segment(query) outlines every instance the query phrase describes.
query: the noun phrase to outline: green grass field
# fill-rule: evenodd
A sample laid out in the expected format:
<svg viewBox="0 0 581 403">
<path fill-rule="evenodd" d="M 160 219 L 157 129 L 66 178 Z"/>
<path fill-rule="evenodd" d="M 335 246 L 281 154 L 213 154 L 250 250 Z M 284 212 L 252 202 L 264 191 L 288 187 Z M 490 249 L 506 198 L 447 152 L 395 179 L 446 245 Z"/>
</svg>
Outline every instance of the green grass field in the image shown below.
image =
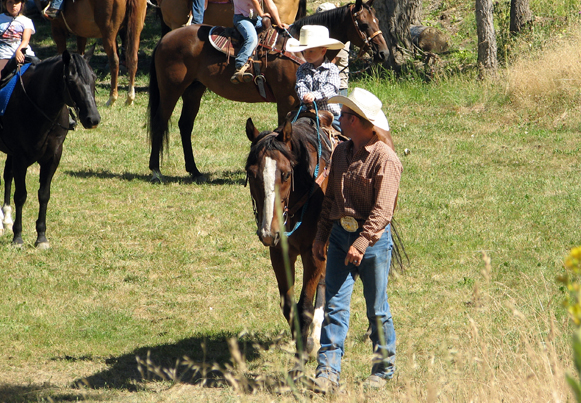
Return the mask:
<svg viewBox="0 0 581 403">
<path fill-rule="evenodd" d="M 193 142 L 197 165 L 209 177 L 206 184 L 192 184 L 185 172 L 175 110 L 169 150 L 161 170 L 169 181 L 164 185 L 149 184 L 146 120 L 148 62 L 159 30 L 151 14 L 143 37 L 136 104 L 124 107 L 125 88 L 121 87 L 119 103 L 105 109 L 110 84 L 102 48 L 94 61 L 99 79 L 97 99 L 103 122 L 95 130 L 78 129 L 67 136 L 62 161 L 53 181 L 47 224 L 51 250 L 38 252 L 34 247 L 39 166 L 28 168 L 28 197 L 24 212 L 24 248 L 11 248 L 11 232 L 0 239 L 0 402 L 109 401 L 113 402 L 272 401 L 486 401 L 572 401 L 563 373 L 573 370 L 569 320 L 561 303 L 564 296 L 554 278 L 563 272 L 562 263 L 570 249 L 581 244 L 580 88 L 577 73 L 563 73 L 572 80 L 566 87 L 549 88 L 537 93 L 525 87 L 530 66 L 542 76 L 558 67 L 542 58 L 551 56 L 567 66 L 558 46 L 519 60 L 493 81 L 476 81 L 469 75 L 447 75 L 428 84 L 418 80 L 399 80 L 379 75 L 353 79 L 351 85 L 369 89 L 381 98 L 404 169 L 396 215 L 410 261 L 404 273 L 392 273 L 388 291 L 398 339 L 397 375 L 383 391 L 365 391 L 361 385 L 370 370 L 371 345 L 364 335 L 367 326 L 361 284 L 356 287 L 342 376 L 342 393 L 329 399 L 287 383 L 286 372 L 291 368 L 294 348 L 280 308 L 276 283 L 265 247 L 258 241 L 244 169 L 249 143 L 243 128 L 249 116 L 261 131 L 276 126 L 275 105 L 232 103 L 207 92 L 194 129 Z M 36 19 L 37 32 L 33 46 L 44 57 L 54 51 L 47 24 Z M 564 24 L 559 39 L 576 49 L 580 48 L 575 21 Z M 236 339 L 243 359 L 233 358 L 228 341 Z M 578 51 L 566 54 L 573 66 L 581 57 Z M 201 383 L 197 370 L 207 373 L 212 382 Z M 316 362 L 309 362 L 306 371 L 313 376 Z M 450 63 L 459 61 L 458 52 L 447 56 Z"/>
</svg>

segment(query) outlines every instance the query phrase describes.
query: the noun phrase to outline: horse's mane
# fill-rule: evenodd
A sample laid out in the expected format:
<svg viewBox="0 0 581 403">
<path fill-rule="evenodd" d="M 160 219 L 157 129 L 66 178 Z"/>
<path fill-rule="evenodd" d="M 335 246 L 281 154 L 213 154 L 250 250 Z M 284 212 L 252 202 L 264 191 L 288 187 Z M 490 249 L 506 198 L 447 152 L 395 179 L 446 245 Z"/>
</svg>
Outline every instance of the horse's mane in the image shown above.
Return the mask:
<svg viewBox="0 0 581 403">
<path fill-rule="evenodd" d="M 291 26 L 289 30 L 292 36 L 298 36 L 300 32 L 300 28 L 305 25 L 321 25 L 329 27 L 334 26 L 341 22 L 348 10 L 352 3 L 346 5 L 320 13 L 316 13 L 305 17 L 295 21 Z"/>
<path fill-rule="evenodd" d="M 246 171 L 252 165 L 257 163 L 262 150 L 272 150 L 280 152 L 283 156 L 289 160 L 293 166 L 303 165 L 304 169 L 298 172 L 299 175 L 304 174 L 310 175 L 309 168 L 315 161 L 311 161 L 311 156 L 308 149 L 318 150 L 320 140 L 321 144 L 321 159 L 325 161 L 327 165 L 330 163 L 331 150 L 328 144 L 325 140 L 325 134 L 320 133 L 320 139 L 317 133 L 316 125 L 310 118 L 299 118 L 293 125 L 293 134 L 291 140 L 293 152 L 289 151 L 283 142 L 277 139 L 282 130 L 282 126 L 273 132 L 269 131 L 261 132 L 252 145 L 246 164 Z"/>
<path fill-rule="evenodd" d="M 85 82 L 89 80 L 93 73 L 88 64 L 80 54 L 76 53 L 70 53 L 71 58 L 71 62 L 76 66 L 77 73 Z M 41 76 L 49 70 L 51 70 L 57 62 L 62 62 L 62 55 L 58 55 L 46 59 L 35 65 L 35 72 L 40 73 Z"/>
</svg>

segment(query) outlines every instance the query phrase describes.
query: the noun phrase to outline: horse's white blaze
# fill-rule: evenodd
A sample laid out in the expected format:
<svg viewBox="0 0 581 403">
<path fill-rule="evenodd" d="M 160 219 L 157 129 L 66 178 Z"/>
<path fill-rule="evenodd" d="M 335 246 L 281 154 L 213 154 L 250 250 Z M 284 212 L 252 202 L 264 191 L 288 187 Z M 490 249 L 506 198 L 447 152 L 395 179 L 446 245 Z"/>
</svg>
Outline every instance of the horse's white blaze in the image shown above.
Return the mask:
<svg viewBox="0 0 581 403">
<path fill-rule="evenodd" d="M 274 216 L 275 193 L 276 171 L 276 161 L 267 156 L 265 159 L 265 164 L 263 173 L 264 191 L 264 204 L 261 231 L 262 236 L 271 236 L 271 223 Z"/>
</svg>

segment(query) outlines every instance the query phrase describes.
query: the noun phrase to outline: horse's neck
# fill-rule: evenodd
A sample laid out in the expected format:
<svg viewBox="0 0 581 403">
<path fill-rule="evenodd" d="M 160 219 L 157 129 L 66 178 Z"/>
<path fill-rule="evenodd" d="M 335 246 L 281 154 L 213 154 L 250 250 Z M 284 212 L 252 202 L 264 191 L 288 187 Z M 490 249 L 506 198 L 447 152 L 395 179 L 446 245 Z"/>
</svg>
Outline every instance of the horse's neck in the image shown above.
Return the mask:
<svg viewBox="0 0 581 403">
<path fill-rule="evenodd" d="M 64 104 L 64 87 L 62 65 L 60 62 L 54 62 L 56 63 L 48 68 L 35 69 L 30 78 L 24 87 L 27 94 L 38 107 L 42 109 L 45 113 L 50 114 L 61 110 Z"/>
</svg>

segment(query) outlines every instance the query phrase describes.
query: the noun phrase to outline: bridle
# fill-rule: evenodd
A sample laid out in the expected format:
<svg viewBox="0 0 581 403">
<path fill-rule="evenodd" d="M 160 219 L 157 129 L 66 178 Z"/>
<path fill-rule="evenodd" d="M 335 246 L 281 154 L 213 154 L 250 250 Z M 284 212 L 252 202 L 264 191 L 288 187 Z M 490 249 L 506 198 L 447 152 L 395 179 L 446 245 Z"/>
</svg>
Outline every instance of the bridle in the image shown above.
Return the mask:
<svg viewBox="0 0 581 403">
<path fill-rule="evenodd" d="M 359 23 L 357 18 L 364 10 L 364 6 L 362 5 L 360 10 L 356 12 L 353 11 L 355 4 L 352 4 L 349 6 L 353 23 L 361 40 L 365 43 L 360 49 L 357 59 L 360 59 L 368 50 L 372 48 L 372 40 L 379 35 L 382 35 L 382 31 L 378 30 L 369 36 L 367 36 L 365 32 L 359 27 Z"/>
</svg>

